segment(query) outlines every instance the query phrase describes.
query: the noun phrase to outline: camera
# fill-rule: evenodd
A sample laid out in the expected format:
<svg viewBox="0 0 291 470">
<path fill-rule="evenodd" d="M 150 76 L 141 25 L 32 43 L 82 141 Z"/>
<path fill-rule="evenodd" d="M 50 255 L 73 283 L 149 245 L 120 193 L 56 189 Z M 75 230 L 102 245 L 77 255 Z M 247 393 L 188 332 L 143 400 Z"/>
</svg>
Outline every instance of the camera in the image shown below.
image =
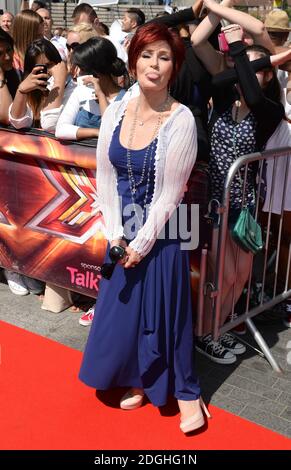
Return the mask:
<svg viewBox="0 0 291 470">
<path fill-rule="evenodd" d="M 106 263 L 101 266 L 101 273 L 102 277 L 108 280 L 111 278 L 116 265 L 120 259 L 121 260 L 124 257 L 125 253 L 125 248 L 121 247 L 123 246 L 116 245 L 111 248 L 109 252 L 109 256 L 111 260 L 111 263 Z"/>
</svg>

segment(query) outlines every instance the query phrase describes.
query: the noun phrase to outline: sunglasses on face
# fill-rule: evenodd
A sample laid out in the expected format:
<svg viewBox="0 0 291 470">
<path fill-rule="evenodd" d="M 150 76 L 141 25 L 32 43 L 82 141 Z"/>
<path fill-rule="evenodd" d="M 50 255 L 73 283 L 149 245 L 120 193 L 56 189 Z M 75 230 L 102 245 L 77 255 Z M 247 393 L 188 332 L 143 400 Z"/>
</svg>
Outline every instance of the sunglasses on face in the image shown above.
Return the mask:
<svg viewBox="0 0 291 470">
<path fill-rule="evenodd" d="M 69 52 L 72 50 L 74 50 L 75 47 L 79 45 L 79 43 L 77 42 L 73 42 L 72 44 L 68 44 L 67 42 L 66 46 Z"/>
</svg>

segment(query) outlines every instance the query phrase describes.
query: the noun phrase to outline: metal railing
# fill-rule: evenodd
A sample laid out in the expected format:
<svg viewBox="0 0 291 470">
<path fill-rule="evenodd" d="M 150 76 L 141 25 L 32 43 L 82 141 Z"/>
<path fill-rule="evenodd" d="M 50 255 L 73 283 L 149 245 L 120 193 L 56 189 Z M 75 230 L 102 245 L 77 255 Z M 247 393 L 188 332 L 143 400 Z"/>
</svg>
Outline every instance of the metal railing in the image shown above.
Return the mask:
<svg viewBox="0 0 291 470">
<path fill-rule="evenodd" d="M 280 272 L 279 261 L 282 237 L 284 209 L 287 191 L 291 191 L 290 182 L 288 188 L 288 180 L 291 176 L 291 147 L 287 147 L 243 156 L 237 159 L 230 168 L 225 183 L 222 203 L 219 209 L 220 217 L 217 256 L 214 279 L 206 279 L 207 250 L 202 250 L 200 294 L 198 306 L 197 335 L 202 336 L 203 326 L 205 297 L 211 298 L 212 304 L 212 334 L 215 341 L 222 334 L 230 330 L 239 324 L 245 322 L 264 355 L 275 371 L 280 372 L 281 370 L 271 353 L 266 343 L 251 319 L 257 315 L 272 308 L 284 300 L 291 296 L 290 274 L 291 268 L 291 239 L 289 243 L 287 266 L 284 281 L 279 284 L 278 279 Z M 237 245 L 236 258 L 236 266 L 234 282 L 232 288 L 232 311 L 229 316 L 230 320 L 222 324 L 222 297 L 225 272 L 226 242 L 229 228 L 228 223 L 231 195 L 231 189 L 233 181 L 240 171 L 244 168 L 242 207 L 244 202 L 249 168 L 253 167 L 253 174 L 256 178 L 255 212 L 253 217 L 257 220 L 262 215 L 260 199 L 263 183 L 263 174 L 266 168 L 266 163 L 272 164 L 271 179 L 268 183 L 269 198 L 268 209 L 264 208 L 267 221 L 264 233 L 264 247 L 262 253 L 258 256 L 263 256 L 260 263 L 261 271 L 259 275 L 261 290 L 257 304 L 252 306 L 250 302 L 252 291 L 254 271 L 253 266 L 254 256 L 252 256 L 250 273 L 246 285 L 246 303 L 244 313 L 233 320 L 235 305 L 234 299 L 237 280 L 237 268 L 241 249 Z M 278 234 L 275 234 L 276 240 L 274 252 L 270 253 L 272 223 L 271 222 L 273 202 L 278 182 L 278 176 L 277 167 L 283 163 L 286 167 L 283 185 L 281 211 L 279 215 L 279 227 Z M 268 286 L 268 297 L 265 292 L 266 282 L 272 268 L 272 282 Z"/>
</svg>

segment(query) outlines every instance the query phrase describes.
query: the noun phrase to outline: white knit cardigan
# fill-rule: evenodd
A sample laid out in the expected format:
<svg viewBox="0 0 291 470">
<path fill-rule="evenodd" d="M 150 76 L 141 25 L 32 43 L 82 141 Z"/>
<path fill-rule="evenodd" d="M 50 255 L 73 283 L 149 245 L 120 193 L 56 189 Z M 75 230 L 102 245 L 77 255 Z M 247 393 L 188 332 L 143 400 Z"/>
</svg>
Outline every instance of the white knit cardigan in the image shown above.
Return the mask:
<svg viewBox="0 0 291 470">
<path fill-rule="evenodd" d="M 154 191 L 147 220 L 137 233 L 135 238 L 128 245 L 143 257 L 149 253 L 166 222 L 180 203 L 183 197 L 188 179 L 196 159 L 197 149 L 197 133 L 194 117 L 188 108 L 180 104 L 171 115 L 163 124 L 159 130 L 157 146 L 155 157 L 155 174 Z M 105 236 L 110 241 L 122 238 L 123 232 L 121 206 L 117 190 L 117 173 L 109 159 L 109 148 L 114 131 L 125 112 L 128 103 L 127 99 L 113 103 L 108 107 L 103 115 L 97 147 L 97 190 L 98 202 L 104 217 L 106 229 Z"/>
</svg>

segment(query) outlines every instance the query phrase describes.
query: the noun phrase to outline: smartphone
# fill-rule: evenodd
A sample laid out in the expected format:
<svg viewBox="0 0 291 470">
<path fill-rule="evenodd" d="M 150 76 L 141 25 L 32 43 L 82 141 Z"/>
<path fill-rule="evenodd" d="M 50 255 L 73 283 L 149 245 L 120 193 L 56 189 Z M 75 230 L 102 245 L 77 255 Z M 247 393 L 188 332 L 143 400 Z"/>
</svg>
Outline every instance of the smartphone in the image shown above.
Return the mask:
<svg viewBox="0 0 291 470">
<path fill-rule="evenodd" d="M 229 52 L 229 44 L 228 44 L 224 33 L 222 32 L 218 34 L 218 38 L 219 50 L 224 53 Z"/>
<path fill-rule="evenodd" d="M 38 74 L 42 74 L 42 73 L 46 74 L 48 73 L 47 68 L 48 67 L 44 64 L 35 64 L 34 68 L 35 67 L 41 67 L 43 68 L 39 70 L 35 73 Z M 46 81 L 48 80 L 45 78 L 41 78 L 41 80 Z"/>
</svg>

